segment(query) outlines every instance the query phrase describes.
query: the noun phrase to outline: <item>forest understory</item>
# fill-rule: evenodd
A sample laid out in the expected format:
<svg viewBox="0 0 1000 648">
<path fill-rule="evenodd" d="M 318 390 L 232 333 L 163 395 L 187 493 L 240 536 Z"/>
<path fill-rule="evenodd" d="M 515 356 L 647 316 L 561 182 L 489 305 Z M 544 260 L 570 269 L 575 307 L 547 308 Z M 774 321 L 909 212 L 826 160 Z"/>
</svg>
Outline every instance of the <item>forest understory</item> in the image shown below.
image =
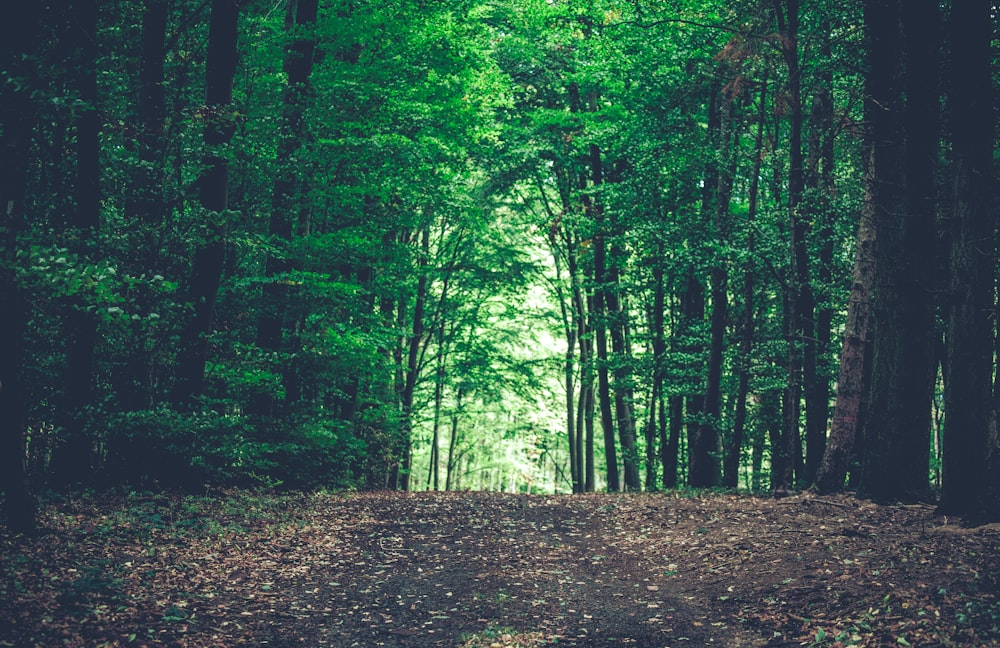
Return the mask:
<svg viewBox="0 0 1000 648">
<path fill-rule="evenodd" d="M 816 497 L 806 494 L 779 499 L 709 494 L 537 496 L 471 492 L 429 493 L 260 494 L 232 491 L 197 497 L 164 494 L 94 495 L 51 499 L 41 506 L 41 534 L 15 538 L 0 530 L 0 646 L 442 646 L 466 648 L 508 646 L 1000 646 L 1000 525 L 964 528 L 959 520 L 938 516 L 932 506 L 884 506 L 850 496 Z"/>
</svg>

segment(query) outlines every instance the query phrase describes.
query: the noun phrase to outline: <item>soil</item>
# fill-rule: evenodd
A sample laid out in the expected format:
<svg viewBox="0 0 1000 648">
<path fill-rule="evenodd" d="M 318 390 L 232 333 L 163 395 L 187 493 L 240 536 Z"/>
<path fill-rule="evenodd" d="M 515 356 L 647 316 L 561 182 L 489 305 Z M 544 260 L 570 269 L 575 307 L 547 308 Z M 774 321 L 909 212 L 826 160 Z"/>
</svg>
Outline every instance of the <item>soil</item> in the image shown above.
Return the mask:
<svg viewBox="0 0 1000 648">
<path fill-rule="evenodd" d="M 849 496 L 817 497 L 805 494 L 779 499 L 717 494 L 676 494 L 541 496 L 467 492 L 439 494 L 362 493 L 279 495 L 228 492 L 199 497 L 160 494 L 92 495 L 47 502 L 41 513 L 45 532 L 31 539 L 0 534 L 0 646 L 354 646 L 487 648 L 553 646 L 1000 646 L 1000 525 L 966 528 L 959 521 L 937 516 L 931 506 L 882 506 Z"/>
</svg>

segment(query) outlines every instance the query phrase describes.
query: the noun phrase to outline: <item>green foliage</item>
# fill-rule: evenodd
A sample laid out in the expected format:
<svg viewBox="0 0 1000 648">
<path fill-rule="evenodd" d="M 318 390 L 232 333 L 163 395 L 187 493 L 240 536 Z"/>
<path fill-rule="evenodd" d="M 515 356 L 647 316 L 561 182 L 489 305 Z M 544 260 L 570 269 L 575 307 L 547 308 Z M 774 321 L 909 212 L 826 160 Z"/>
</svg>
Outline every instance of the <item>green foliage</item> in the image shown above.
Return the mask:
<svg viewBox="0 0 1000 648">
<path fill-rule="evenodd" d="M 228 486 L 284 487 L 298 489 L 339 488 L 352 484 L 351 463 L 360 459 L 366 450 L 364 442 L 351 434 L 343 425 L 336 427 L 322 421 L 291 422 L 283 431 L 263 434 L 245 417 L 207 413 L 185 415 L 166 408 L 156 410 L 132 412 L 111 416 L 106 422 L 109 432 L 104 440 L 104 463 L 107 474 L 127 484 L 197 490 L 209 485 Z"/>
<path fill-rule="evenodd" d="M 289 487 L 403 486 L 405 475 L 425 474 L 433 457 L 468 486 L 531 477 L 516 487 L 536 490 L 566 471 L 565 367 L 570 366 L 577 395 L 582 375 L 599 365 L 566 347 L 577 316 L 597 327 L 612 321 L 586 304 L 600 288 L 620 296 L 629 345 L 604 363 L 630 395 L 637 422 L 648 418 L 656 369 L 664 373 L 663 397 L 688 396 L 705 389 L 709 309 L 691 318 L 682 315 L 690 278 L 707 294 L 713 269 L 725 268 L 729 285 L 722 389 L 732 394 L 741 367 L 751 372 L 750 436 L 765 434 L 756 397 L 782 389 L 788 380 L 779 360 L 788 352 L 782 313 L 788 274 L 784 77 L 770 12 L 750 4 L 511 1 L 321 3 L 317 24 L 290 31 L 283 11 L 251 2 L 241 10 L 234 101 L 219 114 L 203 106 L 209 7 L 173 3 L 168 16 L 162 125 L 147 134 L 138 99 L 145 3 L 100 4 L 101 226 L 88 240 L 65 224 L 75 212 L 75 120 L 82 111 L 72 72 L 75 55 L 59 46 L 69 15 L 60 8 L 27 59 L 52 75 L 3 79 L 30 92 L 34 115 L 24 225 L 11 224 L 17 284 L 29 294 L 27 354 L 28 416 L 40 447 L 33 465 L 41 482 L 50 450 L 80 434 L 96 452 L 93 480 L 199 489 L 203 483 Z M 811 188 L 803 195 L 811 256 L 832 240 L 833 257 L 811 279 L 819 305 L 832 307 L 834 331 L 843 321 L 862 166 L 852 123 L 858 121 L 856 3 L 803 20 L 829 19 L 837 36 L 830 56 L 809 50 L 805 91 L 821 71 L 832 71 L 837 113 L 835 192 Z M 194 404 L 175 402 L 182 339 L 199 304 L 189 302 L 195 255 L 221 236 L 221 284 L 206 342 L 205 382 Z M 65 324 L 79 311 L 92 313 L 97 324 L 87 410 L 75 415 L 84 429 L 71 431 L 60 408 L 72 390 L 62 378 L 76 351 Z M 229 209 L 215 214 L 199 204 L 207 153 L 222 155 L 229 164 Z M 716 215 L 705 200 L 711 168 L 733 158 L 731 211 Z M 291 89 L 288 64 L 293 39 L 315 39 L 316 54 L 307 83 Z M 738 352 L 745 272 L 754 279 L 754 350 L 745 360 Z M 733 101 L 729 150 L 708 129 L 711 100 L 723 89 Z M 202 131 L 220 119 L 235 130 L 231 143 L 207 152 Z M 595 241 L 603 236 L 614 277 L 601 287 L 594 280 Z M 656 353 L 652 310 L 658 281 L 664 290 L 664 351 Z M 763 163 L 754 221 L 750 222 L 748 191 L 756 159 Z M 729 404 L 713 422 L 728 435 L 734 418 Z M 833 380 L 835 350 L 827 350 L 818 371 Z M 766 115 L 764 151 L 754 150 L 758 116 Z M 594 151 L 603 163 L 601 182 L 594 176 Z"/>
</svg>

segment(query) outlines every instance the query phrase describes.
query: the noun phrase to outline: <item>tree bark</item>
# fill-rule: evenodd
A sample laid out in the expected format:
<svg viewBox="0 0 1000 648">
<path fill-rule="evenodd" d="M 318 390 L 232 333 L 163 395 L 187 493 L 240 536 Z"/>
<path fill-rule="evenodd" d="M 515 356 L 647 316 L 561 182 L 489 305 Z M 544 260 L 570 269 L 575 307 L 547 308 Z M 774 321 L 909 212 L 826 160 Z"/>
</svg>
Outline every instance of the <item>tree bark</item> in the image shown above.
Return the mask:
<svg viewBox="0 0 1000 648">
<path fill-rule="evenodd" d="M 808 168 L 806 184 L 814 193 L 817 253 L 815 275 L 817 284 L 813 289 L 815 323 L 813 371 L 805 377 L 806 423 L 806 454 L 802 484 L 812 484 L 815 480 L 826 448 L 830 393 L 830 367 L 829 352 L 832 330 L 833 310 L 828 288 L 831 284 L 834 243 L 832 208 L 831 202 L 835 191 L 834 176 L 833 77 L 829 65 L 822 65 L 816 74 L 816 89 L 813 99 Z M 832 58 L 829 19 L 824 18 L 819 26 L 820 56 L 827 61 Z"/>
<path fill-rule="evenodd" d="M 801 71 L 798 42 L 799 20 L 799 0 L 778 0 L 776 11 L 779 32 L 782 36 L 782 52 L 788 72 L 789 160 L 787 201 L 789 220 L 791 266 L 787 288 L 789 293 L 786 300 L 788 337 L 788 382 L 784 399 L 785 426 L 783 443 L 785 451 L 789 453 L 791 472 L 786 468 L 782 480 L 782 488 L 795 487 L 795 472 L 801 452 L 800 412 L 804 385 L 811 385 L 816 379 L 816 353 L 814 333 L 814 300 L 810 279 L 807 239 L 810 225 L 800 210 L 804 187 L 802 140 L 803 115 L 801 97 Z M 826 432 L 807 429 L 807 433 L 817 434 Z"/>
<path fill-rule="evenodd" d="M 653 370 L 646 438 L 646 459 L 647 465 L 646 490 L 651 491 L 657 489 L 656 470 L 657 457 L 656 442 L 660 442 L 661 467 L 665 470 L 665 456 L 667 439 L 664 410 L 664 389 L 667 347 L 664 315 L 666 306 L 666 296 L 665 275 L 663 258 L 665 249 L 664 243 L 661 239 L 657 244 L 657 253 L 653 261 L 653 285 L 654 295 L 651 307 L 650 321 L 652 337 Z"/>
<path fill-rule="evenodd" d="M 193 306 L 193 316 L 183 330 L 179 342 L 179 357 L 172 397 L 173 402 L 182 409 L 193 409 L 204 390 L 205 369 L 209 350 L 209 337 L 213 328 L 214 312 L 222 277 L 225 258 L 225 236 L 228 205 L 229 163 L 223 150 L 235 132 L 236 118 L 233 112 L 233 85 L 238 56 L 237 43 L 240 4 L 238 0 L 212 0 L 206 66 L 206 104 L 204 110 L 205 123 L 203 138 L 207 151 L 204 161 L 205 168 L 199 179 L 200 202 L 206 212 L 207 224 L 195 252 L 187 288 L 189 301 Z"/>
<path fill-rule="evenodd" d="M 717 247 L 710 271 L 712 313 L 709 322 L 710 332 L 705 387 L 699 410 L 700 415 L 689 448 L 689 485 L 696 488 L 717 487 L 720 478 L 718 457 L 721 419 L 721 382 L 726 323 L 728 318 L 728 273 L 722 250 L 726 241 L 731 182 L 729 124 L 732 106 L 729 98 L 716 87 L 710 100 L 708 127 L 710 143 L 716 155 L 707 163 L 706 178 L 713 180 L 711 185 L 706 181 L 701 206 L 703 218 L 708 222 Z"/>
<path fill-rule="evenodd" d="M 951 92 L 950 101 L 954 174 L 953 204 L 951 210 L 950 296 L 946 338 L 945 387 L 941 512 L 978 517 L 996 516 L 1000 504 L 990 500 L 987 465 L 989 428 L 992 408 L 994 282 L 993 265 L 996 258 L 994 239 L 995 220 L 991 212 L 993 161 L 992 139 L 983 135 L 994 131 L 991 85 L 991 2 L 984 0 L 951 3 Z"/>
<path fill-rule="evenodd" d="M 596 357 L 598 377 L 598 398 L 605 448 L 605 458 L 608 490 L 614 493 L 621 490 L 617 458 L 615 429 L 611 395 L 608 340 L 609 312 L 607 297 L 608 293 L 607 246 L 602 204 L 595 198 L 585 195 L 584 204 L 594 223 L 593 250 L 594 280 L 593 305 L 592 312 L 594 316 L 593 328 L 596 334 Z M 595 144 L 590 146 L 591 183 L 593 187 L 599 187 L 603 182 L 603 174 L 600 150 Z M 586 179 L 581 178 L 581 187 L 586 189 Z"/>
<path fill-rule="evenodd" d="M 156 275 L 160 264 L 160 230 L 165 212 L 163 188 L 164 172 L 164 133 L 166 110 L 165 77 L 166 38 L 169 4 L 167 0 L 147 0 L 144 7 L 136 112 L 138 133 L 136 139 L 139 161 L 133 173 L 131 190 L 126 197 L 126 217 L 138 225 L 137 243 L 140 249 L 136 257 L 137 274 Z M 149 349 L 149 332 L 147 320 L 139 319 L 131 323 L 131 347 L 127 352 L 127 367 L 115 380 L 123 409 L 133 411 L 152 408 L 154 400 L 153 362 Z M 149 286 L 140 285 L 136 287 L 135 304 L 140 314 L 145 316 L 154 308 L 153 293 Z"/>
<path fill-rule="evenodd" d="M 872 296 L 876 260 L 875 253 L 875 232 L 870 175 L 873 167 L 869 154 L 865 172 L 867 178 L 864 204 L 860 216 L 857 234 L 851 287 L 841 353 L 837 394 L 830 434 L 814 485 L 819 493 L 839 492 L 844 489 L 848 471 L 852 463 L 856 463 L 859 449 L 854 442 L 863 426 L 869 393 L 871 372 Z M 871 152 L 870 142 L 865 145 Z"/>
<path fill-rule="evenodd" d="M 24 355 L 23 345 L 27 316 L 27 304 L 22 290 L 15 280 L 19 235 L 26 227 L 24 210 L 31 134 L 34 128 L 34 110 L 30 100 L 30 84 L 16 90 L 14 83 L 5 83 L 0 86 L 0 184 L 0 246 L 0 354 L 0 487 L 4 494 L 3 513 L 9 532 L 29 534 L 35 532 L 36 506 L 30 490 L 25 463 L 25 440 L 26 424 L 23 377 Z M 22 63 L 30 60 L 29 54 L 36 45 L 40 14 L 38 3 L 27 2 L 0 23 L 0 60 L 11 62 L 6 70 L 12 78 L 34 79 L 34 72 Z"/>
<path fill-rule="evenodd" d="M 98 13 L 97 0 L 75 0 L 70 4 L 68 41 L 75 50 L 70 61 L 76 68 L 74 77 L 81 105 L 76 115 L 76 201 L 75 212 L 66 219 L 64 234 L 81 257 L 88 258 L 93 252 L 88 248 L 94 240 L 99 226 L 101 197 L 100 178 L 100 118 L 98 110 L 97 65 L 97 35 Z M 66 485 L 89 482 L 93 478 L 97 461 L 95 442 L 88 429 L 88 409 L 95 402 L 95 350 L 98 339 L 97 321 L 93 313 L 86 311 L 83 297 L 79 296 L 70 303 L 64 322 L 66 345 L 66 371 L 63 382 L 65 386 L 62 410 L 57 416 L 62 432 L 62 443 L 54 447 L 50 466 L 53 484 Z"/>
<path fill-rule="evenodd" d="M 279 249 L 287 247 L 293 236 L 293 216 L 303 210 L 300 204 L 303 168 L 296 160 L 304 142 L 306 129 L 304 114 L 310 94 L 309 78 L 312 72 L 316 43 L 315 36 L 309 32 L 316 24 L 319 0 L 298 0 L 289 6 L 296 9 L 294 19 L 289 21 L 294 37 L 285 54 L 284 68 L 287 78 L 283 99 L 281 136 L 279 140 L 277 155 L 277 175 L 274 182 L 268 234 Z M 284 316 L 289 296 L 289 282 L 280 277 L 294 268 L 286 255 L 268 254 L 265 263 L 265 276 L 257 335 L 257 345 L 266 352 L 280 357 L 286 322 Z M 274 416 L 277 400 L 272 392 L 257 394 L 254 410 L 267 417 Z M 294 380 L 289 374 L 291 367 L 282 365 L 285 385 Z"/>
<path fill-rule="evenodd" d="M 740 461 L 745 433 L 750 376 L 750 366 L 755 334 L 754 319 L 755 286 L 753 260 L 755 256 L 756 242 L 755 222 L 759 195 L 759 180 L 764 152 L 764 126 L 766 118 L 767 92 L 767 78 L 762 83 L 759 99 L 757 131 L 755 137 L 753 169 L 748 192 L 747 227 L 747 246 L 748 258 L 743 274 L 743 299 L 741 321 L 741 339 L 737 369 L 738 381 L 732 433 L 727 446 L 723 461 L 723 486 L 734 489 L 738 487 Z"/>
<path fill-rule="evenodd" d="M 866 2 L 865 15 L 870 41 L 869 91 L 874 147 L 874 180 L 873 195 L 877 236 L 874 309 L 875 325 L 870 412 L 866 418 L 865 451 L 860 489 L 877 500 L 923 501 L 929 498 L 928 470 L 934 369 L 934 302 L 932 296 L 936 235 L 934 203 L 934 169 L 937 156 L 936 83 L 938 3 L 928 0 L 909 1 L 904 9 L 898 2 Z"/>
</svg>

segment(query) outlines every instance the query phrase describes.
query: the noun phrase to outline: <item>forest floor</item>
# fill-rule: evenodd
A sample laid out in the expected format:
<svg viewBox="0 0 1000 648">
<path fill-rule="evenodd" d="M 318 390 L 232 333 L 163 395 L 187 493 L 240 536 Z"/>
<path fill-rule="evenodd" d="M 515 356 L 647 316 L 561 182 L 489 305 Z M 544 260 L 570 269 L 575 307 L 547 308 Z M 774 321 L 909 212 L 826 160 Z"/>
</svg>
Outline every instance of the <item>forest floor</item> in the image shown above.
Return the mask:
<svg viewBox="0 0 1000 648">
<path fill-rule="evenodd" d="M 165 495 L 95 495 L 47 501 L 41 511 L 42 534 L 32 538 L 13 538 L 0 529 L 0 646 L 393 646 L 478 648 L 558 646 L 1000 646 L 1000 526 L 966 528 L 926 506 L 881 506 L 848 496 L 769 499 L 735 495 L 682 496 L 678 494 L 533 496 L 465 492 L 442 494 L 367 493 L 274 495 L 228 492 L 201 497 Z"/>
</svg>

